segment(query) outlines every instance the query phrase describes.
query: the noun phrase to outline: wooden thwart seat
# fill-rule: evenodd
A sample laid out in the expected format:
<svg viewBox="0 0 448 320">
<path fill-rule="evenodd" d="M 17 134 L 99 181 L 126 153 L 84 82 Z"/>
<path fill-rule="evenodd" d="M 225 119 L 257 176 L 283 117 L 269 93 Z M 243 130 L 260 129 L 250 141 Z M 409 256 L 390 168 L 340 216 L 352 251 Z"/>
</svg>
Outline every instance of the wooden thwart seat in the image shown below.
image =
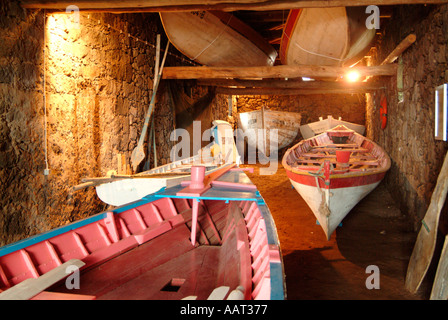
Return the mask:
<svg viewBox="0 0 448 320">
<path fill-rule="evenodd" d="M 30 278 L 23 281 L 7 290 L 0 293 L 0 300 L 26 300 L 30 299 L 54 284 L 58 282 L 68 276 L 67 269 L 72 266 L 80 268 L 86 264 L 78 259 L 72 259 L 42 275 L 37 278 Z"/>
</svg>

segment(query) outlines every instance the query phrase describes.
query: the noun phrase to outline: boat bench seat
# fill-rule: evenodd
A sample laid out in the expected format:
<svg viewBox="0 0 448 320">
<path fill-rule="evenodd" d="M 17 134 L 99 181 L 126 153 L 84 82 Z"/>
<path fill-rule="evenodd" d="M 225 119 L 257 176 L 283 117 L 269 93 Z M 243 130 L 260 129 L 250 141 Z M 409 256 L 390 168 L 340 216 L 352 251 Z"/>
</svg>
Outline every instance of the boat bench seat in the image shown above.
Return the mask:
<svg viewBox="0 0 448 320">
<path fill-rule="evenodd" d="M 164 221 L 155 225 L 151 226 L 139 232 L 133 234 L 134 238 L 137 240 L 138 244 L 141 244 L 154 238 L 157 236 L 170 230 L 172 227 L 169 221 Z"/>
<path fill-rule="evenodd" d="M 173 221 L 170 219 L 152 225 L 144 229 L 134 233 L 133 234 L 92 253 L 86 257 L 82 259 L 86 264 L 86 268 L 91 267 L 97 264 L 105 261 L 146 242 L 172 229 L 174 225 L 176 225 L 180 223 L 179 219 L 173 219 Z"/>
<path fill-rule="evenodd" d="M 114 257 L 139 245 L 138 241 L 135 237 L 131 236 L 120 240 L 117 242 L 113 243 L 108 246 L 93 252 L 81 260 L 87 264 L 84 268 L 90 268 L 96 265 Z"/>
</svg>

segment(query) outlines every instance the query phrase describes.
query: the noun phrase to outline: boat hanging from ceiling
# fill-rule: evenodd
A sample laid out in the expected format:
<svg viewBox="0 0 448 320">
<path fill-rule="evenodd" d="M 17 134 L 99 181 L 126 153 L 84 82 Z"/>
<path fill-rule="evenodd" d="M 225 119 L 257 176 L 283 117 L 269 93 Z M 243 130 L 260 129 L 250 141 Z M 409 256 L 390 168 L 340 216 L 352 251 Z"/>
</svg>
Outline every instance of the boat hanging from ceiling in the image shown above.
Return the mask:
<svg viewBox="0 0 448 320">
<path fill-rule="evenodd" d="M 210 66 L 272 66 L 277 56 L 276 50 L 254 30 L 233 15 L 229 13 L 218 11 L 196 11 L 192 12 L 161 12 L 160 15 L 162 23 L 168 38 L 173 45 L 187 57 L 203 65 Z"/>
<path fill-rule="evenodd" d="M 286 152 L 281 163 L 286 171 L 287 175 L 295 189 L 306 202 L 316 217 L 328 240 L 336 228 L 355 205 L 368 194 L 377 187 L 389 169 L 391 164 L 390 158 L 384 150 L 374 142 L 359 134 L 341 125 L 309 139 L 301 141 Z"/>
<path fill-rule="evenodd" d="M 366 28 L 365 23 L 366 16 L 362 8 L 355 8 L 336 7 L 332 8 L 314 8 L 294 9 L 290 11 L 283 33 L 280 48 L 280 58 L 283 65 L 310 65 L 333 66 L 349 66 L 354 64 L 363 57 L 373 40 L 376 33 L 376 29 L 370 29 Z"/>
</svg>

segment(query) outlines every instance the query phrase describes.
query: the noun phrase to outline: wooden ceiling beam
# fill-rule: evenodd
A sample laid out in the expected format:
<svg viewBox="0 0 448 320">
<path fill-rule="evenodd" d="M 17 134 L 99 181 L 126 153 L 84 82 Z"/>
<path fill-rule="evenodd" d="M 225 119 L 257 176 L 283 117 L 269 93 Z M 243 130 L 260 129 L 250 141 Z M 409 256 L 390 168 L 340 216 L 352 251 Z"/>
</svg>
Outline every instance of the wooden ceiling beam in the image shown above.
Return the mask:
<svg viewBox="0 0 448 320">
<path fill-rule="evenodd" d="M 362 78 L 369 76 L 391 76 L 396 75 L 397 69 L 397 64 L 388 64 L 379 66 L 362 66 L 351 68 L 345 67 L 323 66 L 311 66 L 309 65 L 295 66 L 280 65 L 271 67 L 211 67 L 204 66 L 194 67 L 186 67 L 182 66 L 174 67 L 165 67 L 162 77 L 164 79 L 230 79 L 234 78 L 241 79 L 257 79 L 270 78 L 274 79 L 289 78 L 308 77 L 316 79 L 319 78 L 341 78 L 351 71 L 356 70 Z"/>
<path fill-rule="evenodd" d="M 375 90 L 368 90 L 356 88 L 351 88 L 331 89 L 327 88 L 317 89 L 300 89 L 264 88 L 230 88 L 218 87 L 215 91 L 216 94 L 235 95 L 307 95 L 320 94 L 318 95 L 327 94 L 361 94 L 374 91 Z"/>
<path fill-rule="evenodd" d="M 359 90 L 364 92 L 381 89 L 383 88 L 382 84 L 369 82 L 357 82 L 335 81 L 303 81 L 300 79 L 290 79 L 286 80 L 278 79 L 250 80 L 230 79 L 203 79 L 197 80 L 196 85 L 228 88 L 263 89 L 265 88 L 270 89 L 296 89 L 319 90 L 327 89 L 354 90 Z"/>
<path fill-rule="evenodd" d="M 330 7 L 379 5 L 377 6 L 392 5 L 421 4 L 441 4 L 448 3 L 448 0 L 206 0 L 208 1 L 200 0 L 79 0 L 75 1 L 69 0 L 22 0 L 21 4 L 24 8 L 64 10 L 70 5 L 76 5 L 80 10 L 89 11 L 117 12 L 150 12 L 173 11 L 217 10 L 230 11 L 248 10 L 265 11 L 280 10 L 310 7 Z"/>
</svg>

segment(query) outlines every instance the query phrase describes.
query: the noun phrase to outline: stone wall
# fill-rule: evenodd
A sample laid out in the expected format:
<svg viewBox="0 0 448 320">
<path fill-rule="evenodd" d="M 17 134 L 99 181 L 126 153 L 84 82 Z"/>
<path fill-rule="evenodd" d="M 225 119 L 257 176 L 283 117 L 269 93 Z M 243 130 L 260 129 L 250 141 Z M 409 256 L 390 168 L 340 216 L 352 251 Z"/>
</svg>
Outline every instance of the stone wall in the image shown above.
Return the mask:
<svg viewBox="0 0 448 320">
<path fill-rule="evenodd" d="M 403 85 L 404 101 L 399 104 L 397 92 L 397 78 L 377 80 L 386 82 L 387 88 L 383 91 L 367 96 L 367 135 L 383 146 L 390 156 L 392 161 L 391 169 L 386 176 L 385 182 L 404 212 L 413 220 L 416 230 L 420 228 L 420 222 L 426 211 L 444 158 L 448 147 L 446 142 L 435 140 L 434 135 L 434 91 L 436 87 L 448 81 L 447 61 L 448 57 L 448 6 L 427 6 L 413 5 L 396 7 L 390 20 L 387 25 L 381 26 L 382 34 L 379 45 L 376 51 L 372 52 L 372 65 L 378 65 L 409 33 L 414 33 L 417 37 L 416 42 L 402 54 L 403 72 Z M 386 96 L 388 104 L 388 122 L 385 130 L 381 129 L 379 110 L 381 93 Z"/>
<path fill-rule="evenodd" d="M 105 205 L 97 198 L 94 187 L 73 192 L 72 187 L 80 183 L 82 178 L 104 176 L 111 170 L 118 170 L 117 154 L 124 155 L 128 166 L 130 156 L 138 141 L 152 93 L 154 74 L 155 41 L 157 33 L 162 34 L 162 48 L 165 48 L 166 39 L 157 14 L 88 14 L 81 11 L 79 25 L 68 15 L 54 14 L 45 16 L 43 11 L 27 11 L 21 8 L 18 1 L 0 0 L 0 246 L 85 217 L 105 209 Z M 175 108 L 167 89 L 167 82 L 162 82 L 158 91 L 154 117 L 158 165 L 168 162 L 171 148 L 170 133 L 175 127 Z M 224 117 L 227 104 L 222 98 L 213 96 L 213 100 L 207 108 L 213 110 L 212 117 Z M 185 62 L 170 54 L 165 65 L 174 65 Z M 43 175 L 48 163 L 50 175 Z M 151 166 L 155 165 L 151 154 Z M 144 162 L 138 169 L 143 170 Z"/>
</svg>

